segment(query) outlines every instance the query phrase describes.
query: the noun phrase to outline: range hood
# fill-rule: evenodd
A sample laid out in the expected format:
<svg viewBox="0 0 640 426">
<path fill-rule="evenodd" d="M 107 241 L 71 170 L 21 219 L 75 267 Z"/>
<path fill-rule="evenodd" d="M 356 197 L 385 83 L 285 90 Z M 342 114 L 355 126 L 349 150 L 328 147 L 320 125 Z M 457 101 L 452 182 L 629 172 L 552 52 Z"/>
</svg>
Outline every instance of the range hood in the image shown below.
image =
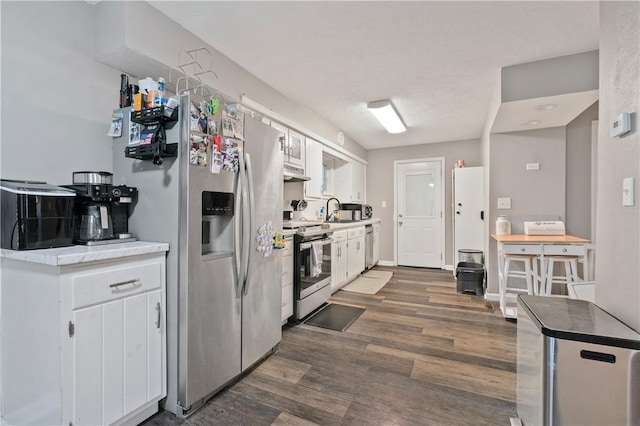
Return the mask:
<svg viewBox="0 0 640 426">
<path fill-rule="evenodd" d="M 311 180 L 311 178 L 305 175 L 304 170 L 300 168 L 286 164 L 284 164 L 283 173 L 283 180 L 287 182 L 302 182 Z"/>
</svg>

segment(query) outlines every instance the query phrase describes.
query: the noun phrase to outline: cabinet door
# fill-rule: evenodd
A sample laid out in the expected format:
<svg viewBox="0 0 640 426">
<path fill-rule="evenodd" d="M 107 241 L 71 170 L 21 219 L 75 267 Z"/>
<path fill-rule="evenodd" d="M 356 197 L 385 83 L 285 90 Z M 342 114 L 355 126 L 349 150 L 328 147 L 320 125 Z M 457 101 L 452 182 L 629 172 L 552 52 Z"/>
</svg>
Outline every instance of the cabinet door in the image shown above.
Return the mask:
<svg viewBox="0 0 640 426">
<path fill-rule="evenodd" d="M 366 167 L 364 164 L 357 162 L 353 162 L 351 166 L 352 178 L 352 201 L 363 203 L 365 200 L 365 181 Z"/>
<path fill-rule="evenodd" d="M 289 130 L 288 149 L 288 161 L 285 156 L 285 160 L 292 164 L 304 168 L 305 166 L 305 137 L 302 135 L 292 130 Z"/>
<path fill-rule="evenodd" d="M 341 283 L 341 277 L 339 272 L 340 266 L 340 242 L 331 242 L 331 268 L 332 273 L 331 288 L 332 291 L 336 291 Z"/>
<path fill-rule="evenodd" d="M 348 278 L 352 279 L 358 276 L 364 269 L 365 261 L 365 257 L 364 236 L 352 239 L 348 241 Z"/>
<path fill-rule="evenodd" d="M 284 135 L 281 140 L 281 144 L 280 148 L 283 154 L 284 161 L 287 162 L 289 161 L 288 157 L 289 151 L 289 129 L 281 124 L 272 121 L 270 126 L 284 133 Z"/>
<path fill-rule="evenodd" d="M 321 198 L 323 194 L 322 188 L 323 180 L 322 147 L 320 143 L 314 140 L 307 138 L 306 141 L 306 166 L 305 171 L 307 176 L 311 177 L 311 180 L 304 182 L 305 198 Z"/>
<path fill-rule="evenodd" d="M 163 376 L 163 362 L 164 317 L 161 289 L 152 292 L 138 295 L 91 307 L 74 311 L 74 359 L 73 420 L 74 425 L 89 424 L 111 424 L 151 401 L 161 397 L 164 389 Z"/>
<path fill-rule="evenodd" d="M 340 286 L 346 282 L 348 278 L 348 241 L 342 241 L 339 246 L 340 256 L 340 262 L 338 268 L 338 274 L 340 278 L 339 283 Z"/>
<path fill-rule="evenodd" d="M 375 227 L 374 226 L 373 239 L 373 261 L 374 265 L 378 263 L 380 259 L 380 231 L 375 229 Z"/>
</svg>

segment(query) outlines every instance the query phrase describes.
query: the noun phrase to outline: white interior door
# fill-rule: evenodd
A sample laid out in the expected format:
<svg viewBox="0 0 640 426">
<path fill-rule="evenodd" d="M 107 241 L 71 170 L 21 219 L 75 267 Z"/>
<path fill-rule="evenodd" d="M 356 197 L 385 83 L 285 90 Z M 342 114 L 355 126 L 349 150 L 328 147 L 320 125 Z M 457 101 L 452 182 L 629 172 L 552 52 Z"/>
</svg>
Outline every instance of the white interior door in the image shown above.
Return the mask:
<svg viewBox="0 0 640 426">
<path fill-rule="evenodd" d="M 442 268 L 443 248 L 442 237 L 443 233 L 442 196 L 442 168 L 441 161 L 423 161 L 407 163 L 398 163 L 396 171 L 397 217 L 397 261 L 398 265 L 408 266 Z"/>
<path fill-rule="evenodd" d="M 453 262 L 454 270 L 458 262 L 458 250 L 465 249 L 484 250 L 484 225 L 483 221 L 484 201 L 484 178 L 483 167 L 453 168 L 454 206 L 453 205 L 454 216 L 454 253 Z"/>
</svg>

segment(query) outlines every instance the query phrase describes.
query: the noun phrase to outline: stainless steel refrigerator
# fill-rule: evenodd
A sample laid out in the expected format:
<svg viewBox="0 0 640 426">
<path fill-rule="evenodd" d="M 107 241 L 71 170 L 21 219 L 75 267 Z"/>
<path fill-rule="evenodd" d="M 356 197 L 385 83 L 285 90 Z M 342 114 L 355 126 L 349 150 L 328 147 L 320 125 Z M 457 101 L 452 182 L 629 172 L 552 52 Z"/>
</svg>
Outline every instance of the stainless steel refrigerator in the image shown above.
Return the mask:
<svg viewBox="0 0 640 426">
<path fill-rule="evenodd" d="M 205 162 L 194 161 L 193 137 L 202 138 L 202 134 L 191 131 L 191 99 L 188 93 L 180 96 L 178 122 L 166 132 L 166 143 L 177 150 L 176 156 L 163 158 L 162 164 L 125 157 L 124 152 L 140 129 L 129 128 L 129 110 L 124 108 L 123 136 L 114 140 L 114 180 L 116 184 L 128 184 L 138 188 L 139 198 L 129 222 L 130 231 L 141 240 L 169 242 L 170 246 L 167 261 L 167 397 L 162 407 L 181 417 L 188 416 L 228 383 L 272 351 L 281 339 L 281 254 L 277 251 L 268 252 L 271 232 L 282 229 L 281 201 L 283 196 L 283 160 L 279 141 L 282 133 L 249 116 L 244 119 L 244 142 L 236 140 L 231 151 L 237 150 L 237 157 L 227 156 L 225 165 L 238 171 L 221 170 L 214 174 L 214 164 L 221 162 L 219 149 L 210 140 Z"/>
</svg>

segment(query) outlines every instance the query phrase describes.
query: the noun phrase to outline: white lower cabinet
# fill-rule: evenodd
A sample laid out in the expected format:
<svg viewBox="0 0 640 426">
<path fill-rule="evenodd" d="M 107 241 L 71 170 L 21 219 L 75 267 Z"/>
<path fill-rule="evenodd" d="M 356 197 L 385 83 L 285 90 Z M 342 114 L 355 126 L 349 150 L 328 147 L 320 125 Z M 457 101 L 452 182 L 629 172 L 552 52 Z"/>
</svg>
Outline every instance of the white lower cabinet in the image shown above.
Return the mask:
<svg viewBox="0 0 640 426">
<path fill-rule="evenodd" d="M 372 261 L 375 266 L 380 260 L 380 248 L 381 244 L 380 237 L 380 232 L 381 227 L 379 223 L 375 223 L 373 226 L 373 244 Z"/>
<path fill-rule="evenodd" d="M 333 293 L 344 285 L 347 281 L 348 248 L 347 243 L 348 234 L 346 230 L 344 231 L 338 231 L 333 233 L 331 247 L 331 262 L 332 274 L 331 289 Z"/>
<path fill-rule="evenodd" d="M 283 326 L 287 321 L 293 314 L 293 277 L 294 273 L 293 250 L 293 237 L 285 237 L 285 247 L 282 254 L 282 304 L 281 319 Z"/>
<path fill-rule="evenodd" d="M 117 423 L 138 423 L 158 410 L 158 401 L 166 396 L 165 252 L 67 266 L 53 266 L 2 259 L 2 357 L 1 386 L 3 423 L 14 424 L 103 425 Z"/>
<path fill-rule="evenodd" d="M 348 229 L 348 257 L 347 276 L 348 280 L 351 280 L 359 275 L 365 268 L 365 227 L 361 226 L 353 229 Z"/>
</svg>

